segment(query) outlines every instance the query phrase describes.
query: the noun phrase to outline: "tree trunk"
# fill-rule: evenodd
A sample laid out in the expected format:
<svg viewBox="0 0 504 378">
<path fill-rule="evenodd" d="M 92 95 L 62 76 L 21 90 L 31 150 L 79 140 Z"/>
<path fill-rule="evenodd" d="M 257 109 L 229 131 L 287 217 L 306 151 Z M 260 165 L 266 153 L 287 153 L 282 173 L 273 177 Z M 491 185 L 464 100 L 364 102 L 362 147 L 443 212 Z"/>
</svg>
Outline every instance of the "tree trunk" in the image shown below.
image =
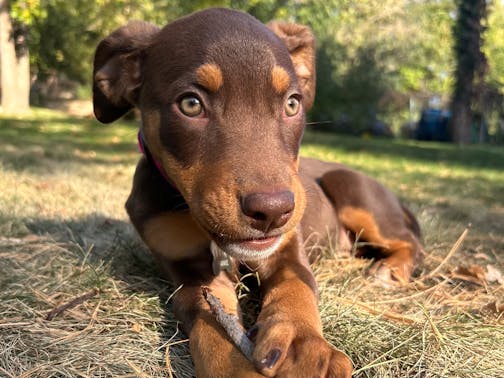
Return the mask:
<svg viewBox="0 0 504 378">
<path fill-rule="evenodd" d="M 481 98 L 480 94 L 486 70 L 486 59 L 481 49 L 483 43 L 482 36 L 485 30 L 482 22 L 485 20 L 487 12 L 486 4 L 486 0 L 459 0 L 457 20 L 454 29 L 455 44 L 454 49 L 456 61 L 455 84 L 452 99 L 451 109 L 452 113 L 452 134 L 453 140 L 459 144 L 466 144 L 470 142 L 471 133 L 470 129 L 473 116 L 473 107 Z"/>
<path fill-rule="evenodd" d="M 472 108 L 472 95 L 473 89 L 474 71 L 465 67 L 458 67 L 456 74 L 456 83 L 451 106 L 452 116 L 452 135 L 453 141 L 459 144 L 468 144 L 470 141 L 470 126 L 473 113 Z"/>
<path fill-rule="evenodd" d="M 27 111 L 29 107 L 30 74 L 29 67 L 29 55 L 26 41 L 22 35 L 16 42 L 11 18 L 9 12 L 9 0 L 0 0 L 0 73 L 1 105 L 3 112 L 10 113 L 21 113 Z"/>
</svg>

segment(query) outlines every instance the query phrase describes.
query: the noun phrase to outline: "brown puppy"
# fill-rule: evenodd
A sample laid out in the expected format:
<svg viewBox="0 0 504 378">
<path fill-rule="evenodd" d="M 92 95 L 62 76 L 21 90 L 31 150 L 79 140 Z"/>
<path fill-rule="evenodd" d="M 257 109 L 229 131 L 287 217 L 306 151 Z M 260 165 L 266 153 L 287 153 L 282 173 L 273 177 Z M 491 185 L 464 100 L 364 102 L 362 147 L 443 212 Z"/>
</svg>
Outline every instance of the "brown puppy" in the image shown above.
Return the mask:
<svg viewBox="0 0 504 378">
<path fill-rule="evenodd" d="M 324 236 L 327 230 L 339 234 L 340 242 L 348 244 L 355 235 L 372 246 L 359 253 L 378 258 L 374 271 L 380 276 L 406 282 L 421 254 L 417 221 L 387 189 L 371 179 L 346 167 L 297 157 L 305 121 L 305 112 L 313 103 L 315 82 L 314 39 L 309 29 L 301 25 L 276 23 L 265 26 L 249 15 L 227 9 L 209 9 L 180 19 L 161 29 L 146 23 L 133 22 L 115 31 L 98 45 L 94 63 L 94 105 L 96 117 L 103 122 L 112 122 L 135 106 L 142 114 L 140 139 L 146 155 L 138 163 L 131 194 L 126 205 L 131 220 L 162 268 L 177 285 L 183 285 L 174 298 L 173 309 L 189 334 L 191 351 L 198 377 L 253 377 L 257 376 L 298 377 L 350 377 L 352 368 L 350 360 L 324 340 L 317 306 L 317 290 L 302 240 L 315 231 Z M 261 278 L 262 308 L 257 320 L 253 365 L 244 358 L 217 324 L 201 294 L 201 285 L 208 286 L 223 303 L 227 311 L 240 315 L 232 277 L 240 266 L 257 271 Z M 221 270 L 223 260 L 229 266 Z"/>
</svg>

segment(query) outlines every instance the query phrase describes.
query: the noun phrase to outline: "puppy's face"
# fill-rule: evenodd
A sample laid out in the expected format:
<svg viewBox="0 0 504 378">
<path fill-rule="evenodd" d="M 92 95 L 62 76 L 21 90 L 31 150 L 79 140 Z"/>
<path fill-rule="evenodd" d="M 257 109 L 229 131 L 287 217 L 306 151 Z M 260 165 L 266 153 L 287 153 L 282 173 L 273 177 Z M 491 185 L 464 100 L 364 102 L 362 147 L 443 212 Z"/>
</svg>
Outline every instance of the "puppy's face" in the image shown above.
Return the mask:
<svg viewBox="0 0 504 378">
<path fill-rule="evenodd" d="M 222 9 L 212 9 L 185 17 L 152 34 L 136 56 L 127 62 L 134 67 L 128 101 L 139 107 L 142 115 L 142 126 L 147 145 L 153 155 L 184 197 L 194 218 L 222 250 L 238 258 L 247 260 L 263 258 L 274 252 L 284 242 L 288 240 L 303 214 L 305 203 L 304 191 L 297 175 L 298 151 L 304 125 L 305 109 L 313 100 L 313 40 L 308 31 L 310 51 L 306 51 L 306 41 L 290 41 L 295 47 L 289 52 L 286 28 L 302 28 L 301 32 L 306 33 L 308 29 L 295 25 L 271 25 L 283 40 L 265 26 L 246 14 Z M 95 62 L 95 77 L 101 73 Z"/>
</svg>

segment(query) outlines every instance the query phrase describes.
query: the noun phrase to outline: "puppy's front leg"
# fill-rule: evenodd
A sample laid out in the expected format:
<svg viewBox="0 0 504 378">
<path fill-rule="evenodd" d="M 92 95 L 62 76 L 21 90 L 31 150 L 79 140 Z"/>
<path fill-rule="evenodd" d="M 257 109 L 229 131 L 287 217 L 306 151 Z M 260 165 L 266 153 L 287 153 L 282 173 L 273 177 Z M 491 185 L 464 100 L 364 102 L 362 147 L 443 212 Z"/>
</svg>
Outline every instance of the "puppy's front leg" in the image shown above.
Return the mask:
<svg viewBox="0 0 504 378">
<path fill-rule="evenodd" d="M 255 364 L 258 371 L 269 377 L 336 377 L 347 378 L 351 376 L 352 365 L 348 357 L 343 353 L 335 349 L 323 338 L 320 317 L 318 311 L 316 285 L 313 275 L 303 254 L 301 245 L 295 236 L 284 249 L 278 251 L 269 263 L 259 268 L 262 280 L 262 285 L 264 297 L 263 306 L 256 325 L 257 334 L 254 355 Z"/>
<path fill-rule="evenodd" d="M 258 378 L 263 376 L 257 373 L 254 367 L 241 353 L 231 341 L 223 329 L 217 322 L 202 294 L 201 285 L 192 283 L 185 283 L 174 297 L 173 308 L 178 319 L 183 320 L 184 327 L 189 336 L 190 348 L 198 378 L 234 378 L 245 377 Z M 223 271 L 219 275 L 201 284 L 207 286 L 215 296 L 219 298 L 226 312 L 230 314 L 239 315 L 239 309 L 233 283 Z"/>
</svg>

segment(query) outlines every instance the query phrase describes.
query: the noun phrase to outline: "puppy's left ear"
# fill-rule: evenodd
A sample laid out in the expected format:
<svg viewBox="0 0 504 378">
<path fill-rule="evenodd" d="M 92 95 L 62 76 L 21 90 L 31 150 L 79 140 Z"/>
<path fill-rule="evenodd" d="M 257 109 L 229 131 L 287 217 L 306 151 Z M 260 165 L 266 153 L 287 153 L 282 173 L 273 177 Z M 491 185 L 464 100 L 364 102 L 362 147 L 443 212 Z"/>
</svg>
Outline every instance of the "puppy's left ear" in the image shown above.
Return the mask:
<svg viewBox="0 0 504 378">
<path fill-rule="evenodd" d="M 139 91 L 142 83 L 141 66 L 143 53 L 159 30 L 156 26 L 145 22 L 133 21 L 116 30 L 99 43 L 95 53 L 93 75 L 93 101 L 95 116 L 100 122 L 107 123 L 114 121 L 123 115 L 137 104 Z"/>
<path fill-rule="evenodd" d="M 286 23 L 277 21 L 273 21 L 267 24 L 267 25 L 286 45 L 291 57 L 298 80 L 300 84 L 303 96 L 303 104 L 306 110 L 309 110 L 313 104 L 315 96 L 316 70 L 315 63 L 315 38 L 311 30 L 307 26 L 291 23 Z"/>
</svg>

